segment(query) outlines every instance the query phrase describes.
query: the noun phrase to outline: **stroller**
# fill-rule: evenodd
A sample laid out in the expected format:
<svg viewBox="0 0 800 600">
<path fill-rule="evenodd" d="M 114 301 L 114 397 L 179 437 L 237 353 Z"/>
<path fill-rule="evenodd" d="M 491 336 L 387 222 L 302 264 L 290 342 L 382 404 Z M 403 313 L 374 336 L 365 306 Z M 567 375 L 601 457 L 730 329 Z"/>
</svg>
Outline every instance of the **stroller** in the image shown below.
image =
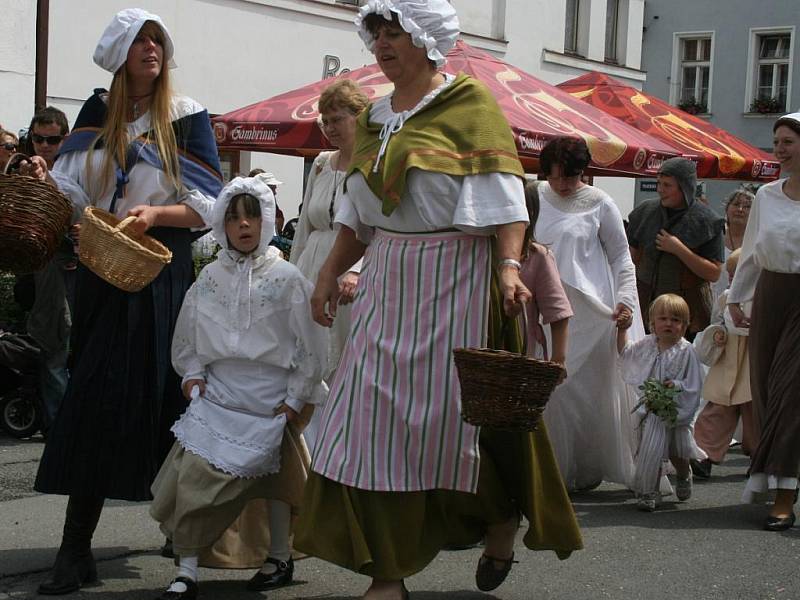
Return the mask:
<svg viewBox="0 0 800 600">
<path fill-rule="evenodd" d="M 43 410 L 37 388 L 37 370 L 38 360 L 41 350 L 32 338 L 26 334 L 17 334 L 0 330 L 0 427 L 12 436 L 20 439 L 30 437 L 42 428 L 43 420 Z"/>
</svg>

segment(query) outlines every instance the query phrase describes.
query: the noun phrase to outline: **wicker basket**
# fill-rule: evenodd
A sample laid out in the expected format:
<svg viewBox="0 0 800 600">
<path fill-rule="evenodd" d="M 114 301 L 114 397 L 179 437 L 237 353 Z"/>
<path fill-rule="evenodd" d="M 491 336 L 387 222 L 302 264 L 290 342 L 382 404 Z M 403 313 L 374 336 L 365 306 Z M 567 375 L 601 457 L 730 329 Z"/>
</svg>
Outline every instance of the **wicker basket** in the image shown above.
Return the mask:
<svg viewBox="0 0 800 600">
<path fill-rule="evenodd" d="M 51 259 L 68 230 L 72 211 L 72 204 L 64 195 L 51 185 L 32 177 L 8 173 L 13 167 L 29 157 L 18 154 L 11 156 L 4 173 L 0 174 L 0 270 L 22 273 L 29 273 L 43 269 Z"/>
<path fill-rule="evenodd" d="M 563 381 L 567 371 L 559 364 L 535 359 L 527 356 L 527 348 L 523 348 L 522 354 L 484 348 L 458 348 L 453 351 L 461 388 L 462 418 L 468 423 L 477 426 L 516 431 L 534 431 L 554 388 Z M 523 320 L 524 324 L 523 339 L 527 339 L 527 317 L 523 309 Z"/>
<path fill-rule="evenodd" d="M 136 220 L 136 217 L 128 217 L 121 221 L 111 213 L 95 207 L 87 207 L 84 211 L 79 244 L 79 258 L 88 268 L 104 280 L 118 288 L 128 292 L 138 292 L 156 278 L 165 265 L 170 263 L 172 255 L 169 249 L 156 239 L 146 235 L 134 238 L 125 231 L 126 227 Z"/>
</svg>

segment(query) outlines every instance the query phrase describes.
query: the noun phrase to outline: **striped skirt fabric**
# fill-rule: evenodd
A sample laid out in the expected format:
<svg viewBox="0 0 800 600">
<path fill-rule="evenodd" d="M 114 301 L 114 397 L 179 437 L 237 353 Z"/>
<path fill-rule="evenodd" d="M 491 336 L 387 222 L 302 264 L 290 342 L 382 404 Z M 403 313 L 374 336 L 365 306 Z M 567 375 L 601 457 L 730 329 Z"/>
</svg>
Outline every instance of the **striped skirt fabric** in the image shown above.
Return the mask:
<svg viewBox="0 0 800 600">
<path fill-rule="evenodd" d="M 352 315 L 352 330 L 325 404 L 319 438 L 312 463 L 313 471 L 348 486 L 373 491 L 412 491 L 447 489 L 475 493 L 478 479 L 478 430 L 462 421 L 459 384 L 452 356 L 453 348 L 486 346 L 491 249 L 489 239 L 456 232 L 408 235 L 379 231 L 367 249 Z"/>
</svg>

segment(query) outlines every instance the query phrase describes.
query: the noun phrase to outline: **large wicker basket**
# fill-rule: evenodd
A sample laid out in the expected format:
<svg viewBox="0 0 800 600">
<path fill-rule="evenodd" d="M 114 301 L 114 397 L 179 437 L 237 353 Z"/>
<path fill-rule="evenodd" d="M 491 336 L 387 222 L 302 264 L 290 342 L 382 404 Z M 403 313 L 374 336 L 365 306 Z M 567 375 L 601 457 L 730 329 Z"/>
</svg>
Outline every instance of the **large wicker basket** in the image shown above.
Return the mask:
<svg viewBox="0 0 800 600">
<path fill-rule="evenodd" d="M 22 273 L 29 273 L 42 269 L 51 259 L 68 230 L 72 211 L 72 204 L 69 199 L 51 185 L 36 178 L 10 173 L 14 165 L 29 158 L 23 155 L 13 155 L 8 162 L 4 173 L 0 173 L 0 270 Z"/>
<path fill-rule="evenodd" d="M 134 238 L 125 230 L 137 217 L 128 217 L 121 221 L 111 213 L 95 207 L 87 207 L 84 211 L 79 244 L 79 260 L 101 278 L 118 288 L 128 292 L 138 292 L 156 278 L 165 265 L 170 263 L 172 255 L 169 249 L 156 239 L 146 235 Z"/>
<path fill-rule="evenodd" d="M 453 351 L 461 388 L 462 414 L 463 420 L 475 426 L 517 431 L 534 431 L 552 392 L 564 379 L 566 371 L 560 364 L 535 359 L 528 356 L 525 342 L 522 354 L 484 348 L 458 348 Z M 523 340 L 527 338 L 527 318 L 523 309 Z"/>
</svg>

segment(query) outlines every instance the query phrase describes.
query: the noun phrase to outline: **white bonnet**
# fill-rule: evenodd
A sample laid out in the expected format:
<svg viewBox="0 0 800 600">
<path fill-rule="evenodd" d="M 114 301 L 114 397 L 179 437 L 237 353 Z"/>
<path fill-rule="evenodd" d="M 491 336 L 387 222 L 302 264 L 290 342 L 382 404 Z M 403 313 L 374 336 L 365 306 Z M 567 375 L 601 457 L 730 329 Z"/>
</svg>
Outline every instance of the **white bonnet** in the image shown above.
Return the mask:
<svg viewBox="0 0 800 600">
<path fill-rule="evenodd" d="M 364 25 L 364 17 L 375 12 L 390 21 L 392 12 L 397 13 L 400 26 L 410 35 L 415 46 L 426 49 L 428 58 L 440 68 L 446 63 L 445 56 L 453 48 L 460 33 L 458 17 L 452 5 L 446 0 L 369 0 L 360 10 L 354 22 L 359 29 L 359 34 L 369 50 L 373 52 L 374 40 Z"/>
<path fill-rule="evenodd" d="M 796 122 L 800 125 L 800 112 L 793 112 L 795 113 L 790 113 L 782 116 L 775 122 L 777 123 L 784 120 L 791 120 Z"/>
<path fill-rule="evenodd" d="M 256 253 L 264 253 L 275 233 L 275 202 L 273 194 L 262 174 L 254 177 L 237 177 L 230 181 L 221 191 L 212 211 L 211 222 L 214 238 L 224 248 L 229 250 L 225 228 L 225 214 L 232 199 L 241 194 L 248 194 L 255 197 L 259 200 L 262 221 L 260 242 Z"/>
<path fill-rule="evenodd" d="M 162 29 L 165 39 L 163 48 L 164 62 L 166 66 L 173 69 L 176 65 L 172 59 L 174 54 L 174 46 L 168 30 L 159 16 L 138 8 L 128 8 L 120 11 L 113 17 L 110 23 L 103 32 L 94 52 L 93 59 L 96 64 L 105 70 L 114 73 L 125 63 L 129 49 L 144 23 L 148 21 L 153 21 Z"/>
</svg>

